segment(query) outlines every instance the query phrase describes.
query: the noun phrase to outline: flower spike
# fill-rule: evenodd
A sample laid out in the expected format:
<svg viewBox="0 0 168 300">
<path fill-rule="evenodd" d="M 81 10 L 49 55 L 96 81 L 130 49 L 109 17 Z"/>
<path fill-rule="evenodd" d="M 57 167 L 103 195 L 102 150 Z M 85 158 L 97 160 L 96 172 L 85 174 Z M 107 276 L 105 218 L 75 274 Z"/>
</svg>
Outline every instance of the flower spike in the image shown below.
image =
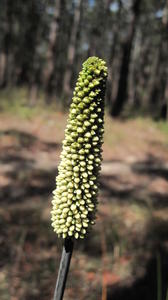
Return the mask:
<svg viewBox="0 0 168 300">
<path fill-rule="evenodd" d="M 105 87 L 107 75 L 107 67 L 103 60 L 96 57 L 89 57 L 83 64 L 82 70 L 79 75 L 73 95 L 69 116 L 65 133 L 65 138 L 63 142 L 63 147 L 61 155 L 61 161 L 58 168 L 58 175 L 56 179 L 56 190 L 53 191 L 54 196 L 52 202 L 53 207 L 51 212 L 52 218 L 52 226 L 59 237 L 66 238 L 71 237 L 76 239 L 80 238 L 84 238 L 89 229 L 90 225 L 94 224 L 97 203 L 98 185 L 98 178 L 101 165 L 101 148 L 103 140 L 104 124 L 104 103 Z"/>
</svg>

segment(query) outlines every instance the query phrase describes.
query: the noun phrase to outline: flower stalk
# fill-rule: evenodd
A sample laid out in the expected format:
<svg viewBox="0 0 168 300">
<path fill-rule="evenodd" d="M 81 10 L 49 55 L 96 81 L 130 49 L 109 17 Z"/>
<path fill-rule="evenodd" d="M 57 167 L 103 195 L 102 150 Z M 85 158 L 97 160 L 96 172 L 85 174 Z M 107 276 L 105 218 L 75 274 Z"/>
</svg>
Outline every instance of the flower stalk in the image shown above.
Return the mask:
<svg viewBox="0 0 168 300">
<path fill-rule="evenodd" d="M 58 275 L 58 277 L 54 294 L 54 299 L 52 300 L 62 300 L 63 298 L 64 291 L 65 289 L 66 281 L 69 269 L 71 258 L 73 250 L 73 241 L 70 239 L 65 239 L 63 247 L 63 249 L 60 264 Z"/>
</svg>

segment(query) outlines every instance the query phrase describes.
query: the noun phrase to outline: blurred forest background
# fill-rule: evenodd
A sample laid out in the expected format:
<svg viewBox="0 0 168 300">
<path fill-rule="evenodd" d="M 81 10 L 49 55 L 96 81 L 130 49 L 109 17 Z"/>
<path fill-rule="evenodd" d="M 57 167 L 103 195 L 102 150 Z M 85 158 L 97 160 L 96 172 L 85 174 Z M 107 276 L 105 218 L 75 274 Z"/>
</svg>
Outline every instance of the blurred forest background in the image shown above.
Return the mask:
<svg viewBox="0 0 168 300">
<path fill-rule="evenodd" d="M 99 201 L 96 225 L 85 240 L 75 244 L 64 300 L 168 300 L 168 0 L 14 0 L 0 0 L 0 300 L 52 300 L 62 247 L 62 243 L 52 231 L 50 218 L 51 202 L 64 135 L 69 107 L 75 82 L 84 60 L 93 55 L 99 56 L 107 62 L 109 72 L 107 86 L 102 171 L 101 169 Z"/>
<path fill-rule="evenodd" d="M 153 116 L 166 118 L 167 113 L 168 93 L 168 0 L 162 0 L 124 0 L 52 0 L 22 1 L 0 0 L 0 90 L 24 87 L 28 90 L 28 105 L 36 105 L 39 100 L 39 94 L 43 94 L 43 100 L 47 105 L 53 103 L 64 108 L 69 105 L 73 87 L 82 63 L 88 56 L 99 56 L 107 62 L 109 70 L 107 98 L 107 104 L 110 114 L 114 117 L 120 116 L 125 111 L 143 112 Z"/>
</svg>

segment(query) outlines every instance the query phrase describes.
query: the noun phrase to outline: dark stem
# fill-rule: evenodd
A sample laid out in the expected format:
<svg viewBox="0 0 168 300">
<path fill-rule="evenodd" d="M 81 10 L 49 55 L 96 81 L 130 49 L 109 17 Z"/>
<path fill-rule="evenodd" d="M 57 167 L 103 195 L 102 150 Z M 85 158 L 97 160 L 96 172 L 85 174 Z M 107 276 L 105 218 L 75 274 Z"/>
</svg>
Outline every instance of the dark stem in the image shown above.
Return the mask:
<svg viewBox="0 0 168 300">
<path fill-rule="evenodd" d="M 69 269 L 71 258 L 73 250 L 73 241 L 70 239 L 65 239 L 65 241 L 63 247 L 61 260 L 58 274 L 54 296 L 53 300 L 62 300 L 65 288 L 67 277 Z"/>
</svg>

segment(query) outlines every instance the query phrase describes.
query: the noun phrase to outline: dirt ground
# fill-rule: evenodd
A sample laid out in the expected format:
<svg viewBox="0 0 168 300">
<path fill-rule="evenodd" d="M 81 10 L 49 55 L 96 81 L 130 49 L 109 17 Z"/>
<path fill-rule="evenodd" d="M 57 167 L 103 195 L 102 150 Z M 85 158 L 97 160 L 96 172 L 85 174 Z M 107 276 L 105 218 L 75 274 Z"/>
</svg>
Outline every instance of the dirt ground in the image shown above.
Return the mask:
<svg viewBox="0 0 168 300">
<path fill-rule="evenodd" d="M 97 221 L 92 231 L 84 241 L 76 242 L 65 294 L 65 300 L 75 299 L 80 300 L 134 300 L 155 300 L 166 300 L 166 294 L 168 283 L 168 137 L 158 129 L 152 121 L 139 119 L 123 121 L 113 121 L 106 115 L 105 137 L 102 168 L 100 182 L 99 205 Z M 17 116 L 5 114 L 0 114 L 0 258 L 0 300 L 47 300 L 52 299 L 60 259 L 62 243 L 52 231 L 50 224 L 50 215 L 52 192 L 55 186 L 55 178 L 67 116 L 61 113 L 50 113 L 44 112 L 26 120 Z M 159 285 L 162 296 L 158 299 L 157 294 Z"/>
</svg>

